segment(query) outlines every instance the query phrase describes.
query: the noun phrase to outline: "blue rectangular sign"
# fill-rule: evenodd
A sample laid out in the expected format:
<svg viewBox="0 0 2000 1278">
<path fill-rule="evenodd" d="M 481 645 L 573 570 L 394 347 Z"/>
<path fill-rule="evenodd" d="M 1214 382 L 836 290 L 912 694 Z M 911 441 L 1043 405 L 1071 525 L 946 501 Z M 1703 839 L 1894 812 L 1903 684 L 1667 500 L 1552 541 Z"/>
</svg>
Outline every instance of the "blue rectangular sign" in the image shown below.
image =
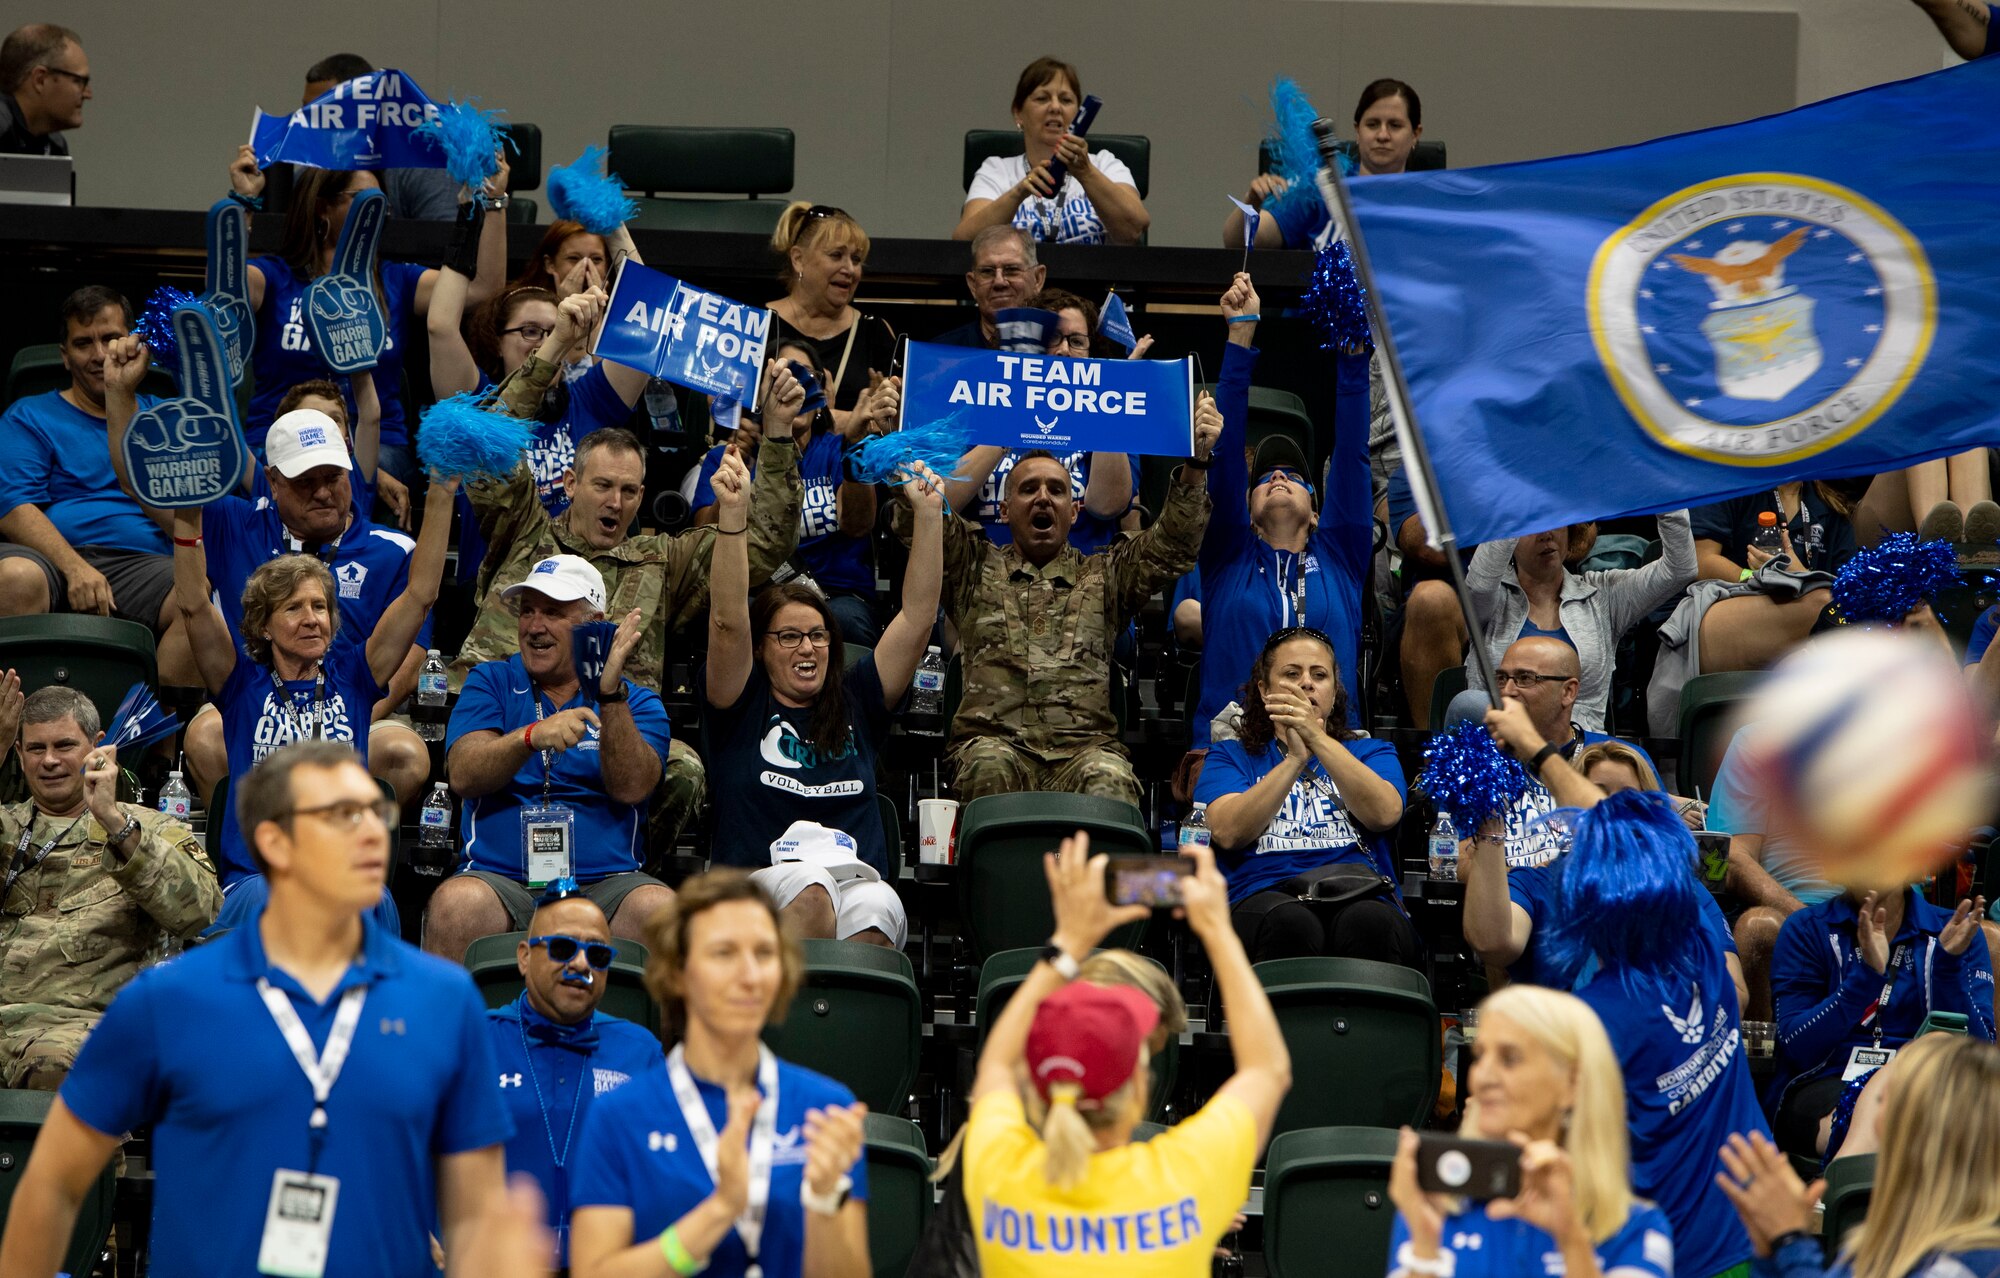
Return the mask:
<svg viewBox="0 0 2000 1278">
<path fill-rule="evenodd" d="M 1061 454 L 1080 450 L 1185 457 L 1192 451 L 1193 361 L 1103 360 L 1021 354 L 910 342 L 906 359 L 902 423 L 920 425 L 956 416 L 964 422 L 973 442 L 1022 449 L 1044 449 Z"/>
<path fill-rule="evenodd" d="M 415 129 L 438 118 L 438 108 L 407 74 L 387 68 L 346 81 L 287 115 L 269 115 L 259 110 L 254 113 L 251 143 L 260 168 L 282 161 L 325 169 L 442 168 L 447 164 L 443 147 L 426 135 L 415 135 Z"/>
<path fill-rule="evenodd" d="M 769 310 L 742 304 L 629 260 L 620 269 L 594 349 L 595 355 L 694 390 L 754 405 L 770 321 Z"/>
</svg>

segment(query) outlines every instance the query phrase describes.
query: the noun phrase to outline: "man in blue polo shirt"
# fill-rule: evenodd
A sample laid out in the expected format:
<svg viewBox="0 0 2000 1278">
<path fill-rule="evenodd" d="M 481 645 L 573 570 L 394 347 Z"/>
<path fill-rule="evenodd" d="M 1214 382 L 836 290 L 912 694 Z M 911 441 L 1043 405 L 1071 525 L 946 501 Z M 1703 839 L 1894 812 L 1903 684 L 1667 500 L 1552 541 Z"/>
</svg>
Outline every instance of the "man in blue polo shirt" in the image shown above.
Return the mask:
<svg viewBox="0 0 2000 1278">
<path fill-rule="evenodd" d="M 70 1237 L 78 1205 L 129 1130 L 150 1124 L 157 1172 L 151 1240 L 152 1273 L 161 1278 L 264 1272 L 369 1278 L 432 1275 L 429 1236 L 435 1227 L 449 1256 L 465 1243 L 472 1221 L 502 1189 L 505 1144 L 513 1128 L 490 1079 L 496 1071 L 480 999 L 468 975 L 391 937 L 367 918 L 383 893 L 389 860 L 383 798 L 349 746 L 307 741 L 278 750 L 251 772 L 235 795 L 238 815 L 269 884 L 269 902 L 253 924 L 136 977 L 106 1010 L 54 1103 L 10 1208 L 0 1266 L 7 1273 L 54 1274 Z"/>
<path fill-rule="evenodd" d="M 159 637 L 158 660 L 163 683 L 200 684 L 171 594 L 171 546 L 167 536 L 119 486 L 107 444 L 105 371 L 108 346 L 129 332 L 133 318 L 129 301 L 114 290 L 92 285 L 72 292 L 62 306 L 62 361 L 71 381 L 67 388 L 19 399 L 0 419 L 0 538 L 0 617 L 71 611 L 115 616 L 143 623 Z"/>
<path fill-rule="evenodd" d="M 614 935 L 639 940 L 651 915 L 672 900 L 671 888 L 643 872 L 647 801 L 663 770 L 671 728 L 659 695 L 621 676 L 641 634 L 638 608 L 620 619 L 601 676 L 585 687 L 574 659 L 573 630 L 577 625 L 602 619 L 607 597 L 602 576 L 586 559 L 564 553 L 543 559 L 501 594 L 518 609 L 516 654 L 472 667 L 454 708 L 446 734 L 448 773 L 463 805 L 464 856 L 459 872 L 438 886 L 427 907 L 424 944 L 431 952 L 457 961 L 474 938 L 527 927 L 540 889 L 563 878 L 575 878 L 610 921 Z"/>
<path fill-rule="evenodd" d="M 558 1238 L 558 1267 L 566 1267 L 572 1155 L 591 1100 L 644 1073 L 664 1068 L 663 1044 L 645 1028 L 597 1010 L 605 995 L 613 947 L 608 923 L 601 909 L 572 881 L 564 880 L 548 889 L 529 923 L 526 938 L 517 944 L 517 961 L 526 989 L 513 1003 L 487 1011 L 488 1026 L 498 1067 L 497 1086 L 513 1117 L 515 1133 L 505 1152 L 510 1171 L 532 1173 L 544 1193 L 549 1225 Z"/>
</svg>

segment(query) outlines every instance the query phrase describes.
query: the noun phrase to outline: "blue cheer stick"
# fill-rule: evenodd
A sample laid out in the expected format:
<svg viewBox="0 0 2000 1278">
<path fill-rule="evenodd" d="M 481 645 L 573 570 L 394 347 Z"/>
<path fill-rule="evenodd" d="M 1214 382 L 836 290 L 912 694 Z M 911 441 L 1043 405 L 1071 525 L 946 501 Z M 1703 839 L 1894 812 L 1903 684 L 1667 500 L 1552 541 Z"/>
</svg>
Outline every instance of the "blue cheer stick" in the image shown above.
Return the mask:
<svg viewBox="0 0 2000 1278">
<path fill-rule="evenodd" d="M 373 368 L 387 340 L 386 323 L 372 286 L 377 252 L 387 213 L 386 197 L 377 189 L 358 193 L 351 202 L 329 273 L 313 281 L 305 294 L 304 315 L 316 350 L 327 367 L 337 374 L 347 375 Z"/>
<path fill-rule="evenodd" d="M 199 300 L 208 308 L 225 343 L 233 385 L 240 384 L 248 369 L 255 340 L 255 316 L 250 304 L 247 280 L 247 214 L 242 206 L 226 198 L 211 206 L 206 219 L 207 260 L 205 276 L 206 288 Z"/>
<path fill-rule="evenodd" d="M 128 473 L 141 503 L 158 508 L 184 508 L 206 505 L 234 489 L 242 481 L 251 456 L 238 422 L 226 344 L 206 307 L 198 302 L 176 306 L 170 316 L 183 396 L 162 402 L 133 418 L 120 444 Z"/>
</svg>

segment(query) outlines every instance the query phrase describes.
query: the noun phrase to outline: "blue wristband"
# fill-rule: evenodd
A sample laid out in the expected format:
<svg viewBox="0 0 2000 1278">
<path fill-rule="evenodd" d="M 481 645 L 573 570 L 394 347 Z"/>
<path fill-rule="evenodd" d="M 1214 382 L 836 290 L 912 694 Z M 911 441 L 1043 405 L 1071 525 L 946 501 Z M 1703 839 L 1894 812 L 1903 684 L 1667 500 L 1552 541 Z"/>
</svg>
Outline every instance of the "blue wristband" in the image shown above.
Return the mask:
<svg viewBox="0 0 2000 1278">
<path fill-rule="evenodd" d="M 253 211 L 261 211 L 265 205 L 262 195 L 254 196 L 246 195 L 239 192 L 231 191 L 228 198 L 248 210 Z"/>
<path fill-rule="evenodd" d="M 1262 316 L 1258 314 L 1246 314 L 1230 317 L 1227 319 L 1227 324 L 1250 323 L 1260 322 Z"/>
</svg>

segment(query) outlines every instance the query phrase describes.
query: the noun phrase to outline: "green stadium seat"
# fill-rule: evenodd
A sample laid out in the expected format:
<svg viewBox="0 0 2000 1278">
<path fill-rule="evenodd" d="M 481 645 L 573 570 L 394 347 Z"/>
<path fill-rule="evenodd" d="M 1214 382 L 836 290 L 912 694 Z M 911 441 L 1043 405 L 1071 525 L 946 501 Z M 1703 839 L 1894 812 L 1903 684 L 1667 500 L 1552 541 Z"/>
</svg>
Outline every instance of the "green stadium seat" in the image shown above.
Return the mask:
<svg viewBox="0 0 2000 1278">
<path fill-rule="evenodd" d="M 961 808 L 958 838 L 958 898 L 961 926 L 978 962 L 1003 951 L 1044 944 L 1054 923 L 1041 856 L 1058 848 L 1062 839 L 1081 829 L 1090 834 L 1092 853 L 1148 854 L 1154 851 L 1152 836 L 1137 808 L 1121 801 L 1096 796 L 1049 792 L 1029 792 L 975 797 Z M 1129 946 L 1129 941 L 1115 938 L 1106 943 Z"/>
<path fill-rule="evenodd" d="M 1294 392 L 1271 387 L 1252 385 L 1248 399 L 1247 438 L 1253 449 L 1271 435 L 1282 434 L 1292 439 L 1311 463 L 1320 460 L 1315 448 L 1315 430 L 1303 399 Z M 1195 387 L 1197 394 L 1204 391 L 1214 394 L 1215 383 L 1200 383 Z M 1321 477 L 1315 473 L 1306 477 L 1318 489 Z"/>
<path fill-rule="evenodd" d="M 790 192 L 794 186 L 794 131 L 783 128 L 736 128 L 617 125 L 609 133 L 609 171 L 617 175 L 628 190 L 641 193 L 635 226 L 653 229 L 700 231 L 732 231 L 770 235 L 789 200 L 762 198 Z M 696 193 L 710 198 L 671 198 Z"/>
<path fill-rule="evenodd" d="M 763 1038 L 780 1056 L 842 1082 L 875 1113 L 900 1114 L 916 1081 L 922 1034 L 921 1001 L 912 964 L 901 951 L 854 941 L 809 940 L 804 942 L 806 976 L 783 1022 L 767 1027 Z"/>
<path fill-rule="evenodd" d="M 72 380 L 62 362 L 60 345 L 39 344 L 20 348 L 11 359 L 6 388 L 6 405 L 30 396 L 67 388 Z M 167 370 L 156 364 L 150 368 L 141 388 L 143 393 L 163 397 L 172 397 L 177 393 L 173 377 Z"/>
<path fill-rule="evenodd" d="M 9 1207 L 28 1163 L 31 1149 L 45 1122 L 55 1093 L 31 1090 L 0 1090 L 0 1226 L 4 1226 Z M 62 1268 L 63 1273 L 86 1275 L 94 1270 L 112 1226 L 116 1187 L 116 1159 L 111 1159 L 92 1182 L 81 1203 Z"/>
<path fill-rule="evenodd" d="M 1424 1123 L 1438 1095 L 1442 1062 L 1439 1018 L 1425 976 L 1409 968 L 1369 960 L 1346 958 L 1293 958 L 1259 963 L 1253 969 L 1273 1006 L 1291 1054 L 1294 1082 L 1274 1122 L 1274 1133 L 1317 1127 L 1356 1126 L 1393 1128 Z"/>
<path fill-rule="evenodd" d="M 1388 1193 L 1390 1170 L 1400 1136 L 1396 1130 L 1370 1127 L 1323 1127 L 1288 1131 L 1274 1137 L 1267 1152 L 1263 1206 L 1265 1265 L 1272 1278 L 1378 1278 L 1389 1270 L 1389 1247 L 1395 1210 Z"/>
<path fill-rule="evenodd" d="M 58 684 L 72 687 L 89 696 L 107 725 L 134 682 L 159 687 L 154 636 L 148 627 L 136 622 L 90 614 L 56 613 L 0 619 L 0 667 L 17 670 L 24 690 Z"/>
<path fill-rule="evenodd" d="M 1445 719 L 1451 702 L 1456 696 L 1469 688 L 1469 674 L 1466 666 L 1461 666 L 1442 669 L 1434 679 L 1429 714 L 1429 731 L 1435 734 L 1445 728 Z"/>
<path fill-rule="evenodd" d="M 1866 1218 L 1872 1197 L 1873 1182 L 1876 1174 L 1877 1154 L 1837 1157 L 1826 1167 L 1825 1176 L 1827 1187 L 1822 1198 L 1824 1209 L 1820 1237 L 1829 1261 L 1835 1255 L 1849 1232 Z"/>
<path fill-rule="evenodd" d="M 1679 723 L 1680 750 L 1676 793 L 1712 798 L 1715 777 L 1737 725 L 1733 716 L 1763 676 L 1763 671 L 1738 671 L 1700 675 L 1690 679 L 1681 688 Z"/>
<path fill-rule="evenodd" d="M 539 125 L 527 122 L 504 122 L 497 127 L 508 144 L 509 177 L 506 189 L 510 196 L 540 188 L 543 177 L 542 131 Z"/>
<path fill-rule="evenodd" d="M 930 1218 L 935 1200 L 930 1177 L 933 1167 L 921 1129 L 909 1120 L 871 1111 L 864 1118 L 865 1154 L 868 1172 L 867 1213 L 871 1272 L 878 1275 L 905 1275 Z"/>
<path fill-rule="evenodd" d="M 1020 155 L 1024 146 L 1019 130 L 973 129 L 965 134 L 962 188 L 968 190 L 977 171 L 987 158 Z M 1149 192 L 1151 143 L 1146 135 L 1091 133 L 1087 139 L 1091 151 L 1108 150 L 1129 168 L 1142 201 Z"/>
<path fill-rule="evenodd" d="M 657 1036 L 660 1032 L 659 1009 L 644 986 L 644 968 L 649 954 L 643 943 L 625 938 L 613 938 L 615 956 L 607 974 L 608 986 L 598 1010 L 642 1026 Z M 525 932 L 511 932 L 478 938 L 467 948 L 463 961 L 489 1008 L 503 1007 L 520 995 L 526 986 L 517 966 L 516 945 L 529 935 Z"/>
<path fill-rule="evenodd" d="M 988 959 L 981 967 L 974 1011 L 980 1044 L 1039 959 L 1041 946 L 1002 951 Z M 1170 1038 L 1161 1054 L 1150 1062 L 1153 1078 L 1147 1113 L 1150 1119 L 1163 1117 L 1178 1081 L 1180 1046 L 1177 1038 Z M 1150 958 L 1145 958 L 1164 972 L 1166 968 Z"/>
</svg>

